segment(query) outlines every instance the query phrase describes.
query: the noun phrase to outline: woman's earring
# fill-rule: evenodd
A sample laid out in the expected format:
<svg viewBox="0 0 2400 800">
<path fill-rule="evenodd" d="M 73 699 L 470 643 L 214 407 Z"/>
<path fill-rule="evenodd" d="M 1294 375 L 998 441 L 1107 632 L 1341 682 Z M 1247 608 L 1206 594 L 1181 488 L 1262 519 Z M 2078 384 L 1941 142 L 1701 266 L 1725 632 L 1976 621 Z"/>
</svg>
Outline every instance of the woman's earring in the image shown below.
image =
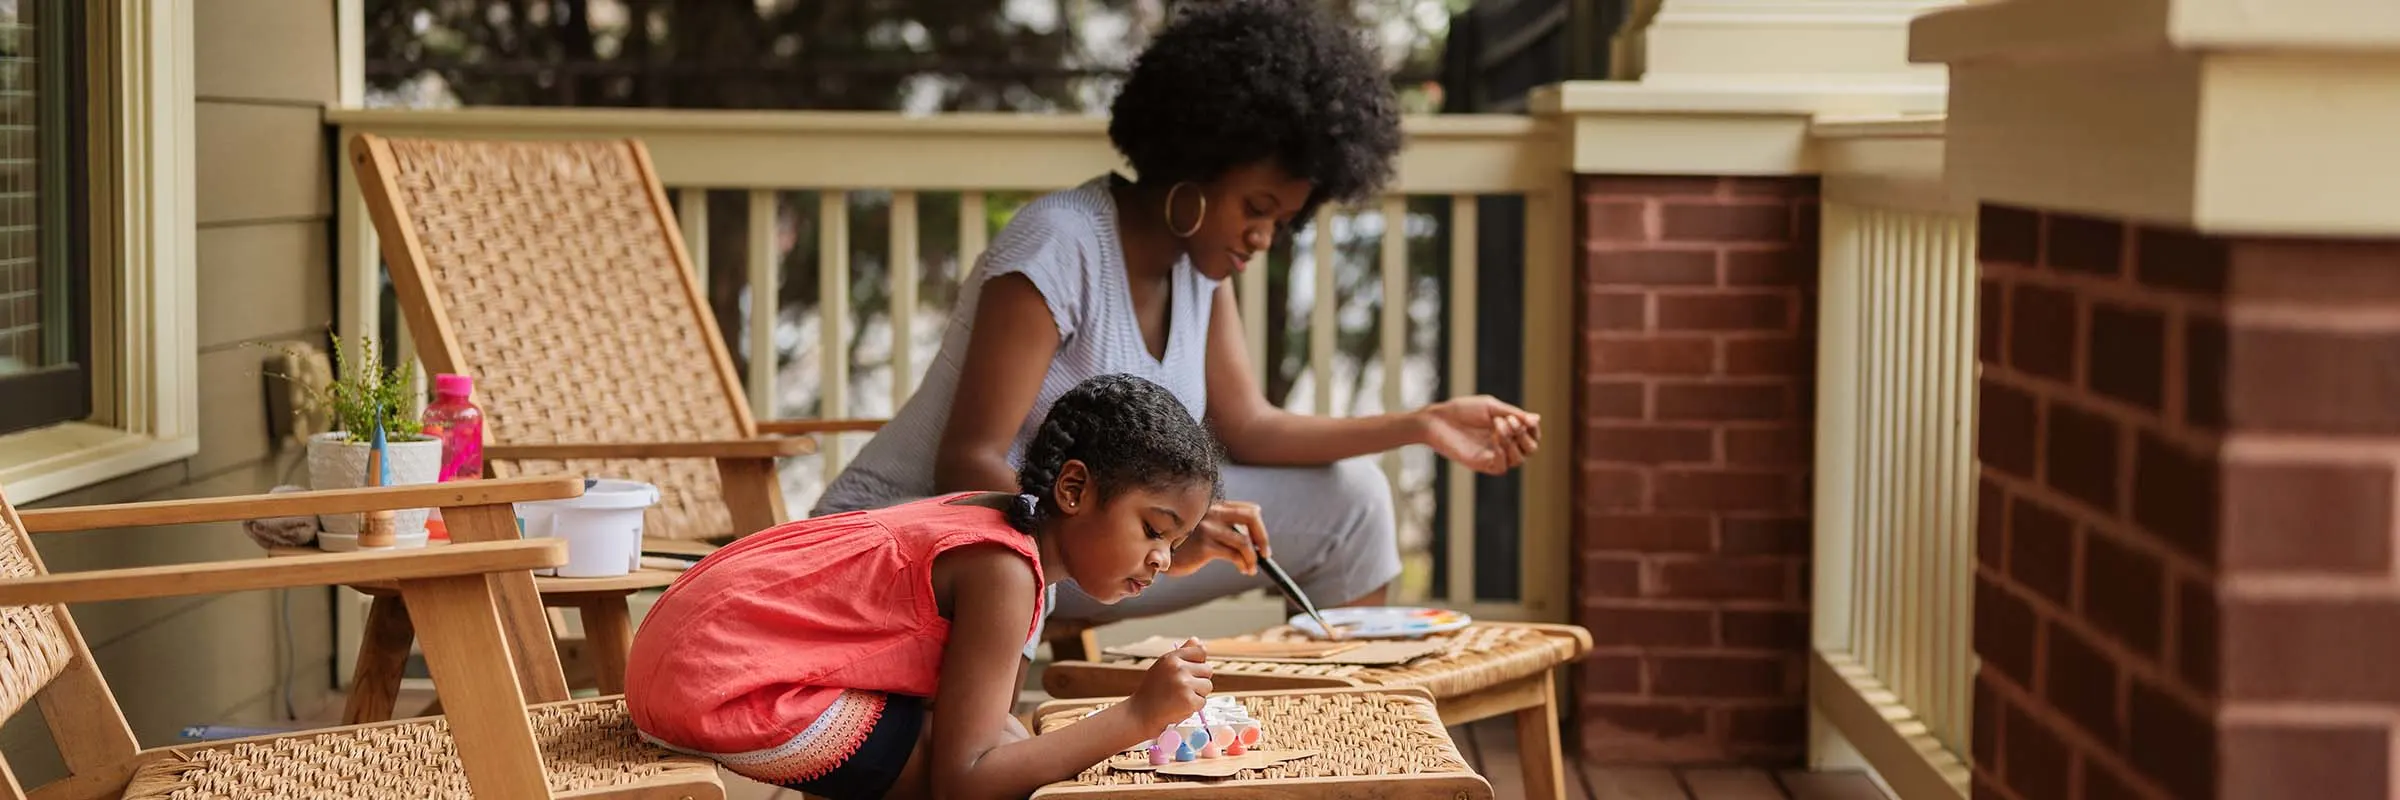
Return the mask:
<svg viewBox="0 0 2400 800">
<path fill-rule="evenodd" d="M 1194 224 L 1188 229 L 1178 231 L 1173 221 L 1175 205 L 1174 201 L 1177 194 L 1187 183 L 1179 182 L 1171 187 L 1164 206 L 1164 217 L 1170 231 L 1179 238 L 1187 238 L 1196 233 L 1205 222 L 1206 208 L 1206 198 L 1204 192 L 1199 195 L 1200 208 Z"/>
</svg>

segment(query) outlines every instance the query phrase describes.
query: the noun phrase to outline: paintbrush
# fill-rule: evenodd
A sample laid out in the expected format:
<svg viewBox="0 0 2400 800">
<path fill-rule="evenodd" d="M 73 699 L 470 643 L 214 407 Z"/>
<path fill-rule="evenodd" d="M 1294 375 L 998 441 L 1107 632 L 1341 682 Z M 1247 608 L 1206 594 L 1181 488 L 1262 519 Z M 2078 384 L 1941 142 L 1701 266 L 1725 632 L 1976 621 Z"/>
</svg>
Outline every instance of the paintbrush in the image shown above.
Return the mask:
<svg viewBox="0 0 2400 800">
<path fill-rule="evenodd" d="M 1341 639 L 1340 633 L 1327 622 L 1307 595 L 1291 577 L 1271 558 L 1262 555 L 1257 558 L 1259 565 L 1287 598 L 1300 607 L 1319 627 L 1323 638 L 1330 640 Z"/>
</svg>

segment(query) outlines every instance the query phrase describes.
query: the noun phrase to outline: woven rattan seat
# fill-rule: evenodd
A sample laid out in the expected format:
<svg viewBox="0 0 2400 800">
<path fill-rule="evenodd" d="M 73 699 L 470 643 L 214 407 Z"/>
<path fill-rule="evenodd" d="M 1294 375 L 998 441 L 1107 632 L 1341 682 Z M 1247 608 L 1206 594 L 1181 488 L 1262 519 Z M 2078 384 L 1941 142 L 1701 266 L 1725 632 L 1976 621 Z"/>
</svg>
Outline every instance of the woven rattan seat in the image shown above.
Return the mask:
<svg viewBox="0 0 2400 800">
<path fill-rule="evenodd" d="M 470 797 L 465 774 L 460 770 L 446 719 L 430 718 L 281 738 L 241 741 L 170 750 L 170 756 L 141 766 L 124 796 L 130 800 L 197 800 L 232 797 L 331 797 L 408 799 Z M 705 760 L 678 755 L 640 741 L 619 697 L 533 707 L 528 710 L 543 757 L 550 790 L 559 793 L 633 784 L 684 773 L 703 779 L 714 774 L 714 766 Z"/>
<path fill-rule="evenodd" d="M 1222 782 L 1158 776 L 1148 772 L 1120 771 L 1101 764 L 1072 779 L 1040 789 L 1033 797 L 1095 797 L 1175 795 L 1197 797 L 1223 796 L 1226 782 L 1239 783 L 1244 790 L 1287 792 L 1276 796 L 1305 796 L 1460 799 L 1493 797 L 1489 783 L 1474 772 L 1445 730 L 1431 697 L 1417 690 L 1347 688 L 1340 689 L 1232 694 L 1259 720 L 1265 733 L 1262 747 L 1319 750 L 1318 756 L 1262 769 L 1246 770 Z M 1078 722 L 1086 713 L 1113 703 L 1087 700 L 1049 702 L 1035 713 L 1039 732 L 1047 734 Z"/>
<path fill-rule="evenodd" d="M 1564 785 L 1560 767 L 1553 670 L 1583 657 L 1593 648 L 1589 632 L 1577 626 L 1504 622 L 1478 622 L 1462 630 L 1426 637 L 1443 645 L 1442 652 L 1392 667 L 1211 660 L 1218 690 L 1260 690 L 1347 686 L 1421 689 L 1435 698 L 1440 721 L 1457 726 L 1502 714 L 1514 714 L 1525 747 L 1524 764 L 1529 797 L 1563 797 Z M 1061 661 L 1047 666 L 1042 679 L 1046 690 L 1056 697 L 1106 697 L 1130 695 L 1153 660 L 1104 655 L 1097 662 Z M 1231 639 L 1256 641 L 1304 641 L 1307 635 L 1286 625 Z"/>
</svg>

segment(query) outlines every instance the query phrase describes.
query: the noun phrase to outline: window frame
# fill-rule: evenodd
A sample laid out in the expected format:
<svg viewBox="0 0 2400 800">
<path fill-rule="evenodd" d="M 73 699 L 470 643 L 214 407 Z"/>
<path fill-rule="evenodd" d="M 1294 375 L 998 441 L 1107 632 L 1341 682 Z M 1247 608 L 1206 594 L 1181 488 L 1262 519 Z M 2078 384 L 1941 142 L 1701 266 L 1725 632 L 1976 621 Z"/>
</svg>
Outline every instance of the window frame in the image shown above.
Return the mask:
<svg viewBox="0 0 2400 800">
<path fill-rule="evenodd" d="M 192 4 L 128 0 L 95 0 L 84 4 L 84 33 L 88 54 L 86 163 L 88 170 L 86 303 L 89 412 L 79 419 L 0 436 L 0 492 L 12 503 L 27 503 L 188 458 L 198 453 L 197 312 L 193 242 L 196 236 Z"/>
</svg>

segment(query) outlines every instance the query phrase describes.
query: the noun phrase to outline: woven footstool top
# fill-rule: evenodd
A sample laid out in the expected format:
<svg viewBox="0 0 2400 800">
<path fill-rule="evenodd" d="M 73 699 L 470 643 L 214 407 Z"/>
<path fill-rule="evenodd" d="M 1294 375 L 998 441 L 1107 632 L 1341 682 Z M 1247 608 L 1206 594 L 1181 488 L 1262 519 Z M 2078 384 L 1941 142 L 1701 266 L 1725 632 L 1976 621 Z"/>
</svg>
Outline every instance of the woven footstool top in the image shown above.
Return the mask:
<svg viewBox="0 0 2400 800">
<path fill-rule="evenodd" d="M 1580 658 L 1593 648 L 1589 632 L 1577 626 L 1533 623 L 1478 622 L 1460 630 L 1426 637 L 1445 646 L 1442 652 L 1393 667 L 1213 661 L 1210 667 L 1218 672 L 1283 677 L 1370 686 L 1423 688 L 1438 698 L 1456 697 L 1539 674 Z M 1308 640 L 1308 635 L 1287 625 L 1230 639 L 1278 641 Z M 1152 660 L 1101 655 L 1099 663 L 1115 674 L 1148 667 Z M 1079 667 L 1070 661 L 1047 667 L 1065 680 Z M 1112 686 L 1118 681 L 1100 678 L 1084 685 Z"/>
<path fill-rule="evenodd" d="M 129 800 L 197 800 L 244 797 L 331 797 L 409 800 L 471 796 L 445 718 L 436 717 L 328 731 L 173 748 L 169 757 L 140 766 L 124 795 Z M 678 755 L 641 741 L 619 697 L 540 705 L 528 709 L 552 793 L 626 786 L 661 779 L 715 780 L 715 764 L 706 760 Z"/>
<path fill-rule="evenodd" d="M 1493 797 L 1489 782 L 1473 772 L 1440 721 L 1432 698 L 1419 690 L 1360 688 L 1220 693 L 1216 696 L 1236 698 L 1263 727 L 1262 749 L 1319 751 L 1315 757 L 1249 770 L 1218 780 L 1159 776 L 1145 771 L 1120 771 L 1103 764 L 1036 792 L 1034 798 L 1149 796 L 1223 797 L 1230 795 L 1288 797 L 1329 796 L 1467 800 Z M 1037 733 L 1047 734 L 1076 723 L 1090 712 L 1113 704 L 1115 700 L 1054 700 L 1035 711 Z"/>
</svg>

